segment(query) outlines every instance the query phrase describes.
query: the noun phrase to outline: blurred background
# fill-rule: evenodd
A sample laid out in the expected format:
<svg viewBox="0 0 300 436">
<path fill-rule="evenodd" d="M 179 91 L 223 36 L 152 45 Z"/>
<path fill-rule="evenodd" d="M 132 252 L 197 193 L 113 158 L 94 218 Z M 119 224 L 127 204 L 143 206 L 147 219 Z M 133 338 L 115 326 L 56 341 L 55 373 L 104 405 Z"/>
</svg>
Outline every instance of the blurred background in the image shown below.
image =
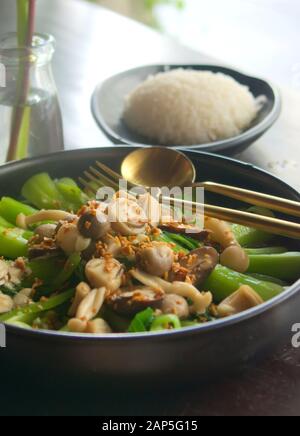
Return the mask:
<svg viewBox="0 0 300 436">
<path fill-rule="evenodd" d="M 241 68 L 251 73 L 266 76 L 280 84 L 300 89 L 300 39 L 299 34 L 300 12 L 300 0 L 149 0 L 86 0 L 100 5 L 142 22 L 176 38 L 182 43 L 234 66 Z"/>
</svg>

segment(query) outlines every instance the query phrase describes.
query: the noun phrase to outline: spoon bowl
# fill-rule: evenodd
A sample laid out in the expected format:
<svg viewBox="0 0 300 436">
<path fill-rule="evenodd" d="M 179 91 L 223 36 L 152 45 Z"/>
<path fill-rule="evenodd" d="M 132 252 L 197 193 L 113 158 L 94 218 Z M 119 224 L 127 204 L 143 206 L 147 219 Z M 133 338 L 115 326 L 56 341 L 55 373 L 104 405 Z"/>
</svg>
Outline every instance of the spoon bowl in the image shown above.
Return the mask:
<svg viewBox="0 0 300 436">
<path fill-rule="evenodd" d="M 196 178 L 196 170 L 194 165 L 190 159 L 185 155 L 177 150 L 164 147 L 151 147 L 147 148 L 141 148 L 134 151 L 127 156 L 124 160 L 121 167 L 121 173 L 124 179 L 135 185 L 144 186 L 148 188 L 157 187 L 174 187 L 189 186 L 195 182 Z"/>
<path fill-rule="evenodd" d="M 128 155 L 124 160 L 121 166 L 122 177 L 126 180 L 134 185 L 150 188 L 155 187 L 200 187 L 204 189 L 208 192 L 211 192 L 257 206 L 269 209 L 290 215 L 294 217 L 300 217 L 300 203 L 283 198 L 268 195 L 254 191 L 239 188 L 209 181 L 203 181 L 200 183 L 195 183 L 197 173 L 193 162 L 183 153 L 173 148 L 159 147 L 139 148 Z M 269 222 L 261 223 L 261 217 L 252 215 L 254 222 L 248 220 L 249 216 L 239 217 L 246 222 L 236 221 L 237 217 L 233 210 L 229 211 L 229 221 L 260 228 L 255 226 L 257 224 L 265 226 L 263 230 L 281 234 L 279 228 L 275 226 L 275 222 Z M 285 226 L 296 226 L 292 230 L 293 237 L 299 238 L 299 223 L 281 222 Z M 213 217 L 228 220 L 228 215 L 214 216 L 222 211 L 211 211 L 214 213 Z M 210 206 L 206 204 L 206 213 Z M 236 219 L 231 221 L 230 217 Z M 282 234 L 289 236 L 286 232 Z"/>
</svg>

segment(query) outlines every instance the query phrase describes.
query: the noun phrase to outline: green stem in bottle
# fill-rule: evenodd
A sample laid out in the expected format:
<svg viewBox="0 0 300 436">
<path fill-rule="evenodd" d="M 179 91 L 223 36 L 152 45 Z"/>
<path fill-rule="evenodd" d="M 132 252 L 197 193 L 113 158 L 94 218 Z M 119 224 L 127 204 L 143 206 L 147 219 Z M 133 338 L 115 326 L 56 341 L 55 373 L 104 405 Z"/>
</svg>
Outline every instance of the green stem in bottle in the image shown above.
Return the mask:
<svg viewBox="0 0 300 436">
<path fill-rule="evenodd" d="M 30 61 L 25 59 L 19 59 L 19 69 L 17 85 L 17 97 L 13 111 L 13 115 L 11 129 L 10 141 L 6 160 L 9 161 L 24 157 L 27 155 L 30 135 L 30 108 L 26 108 L 27 99 L 30 87 Z M 25 58 L 29 57 L 34 31 L 35 5 L 35 0 L 17 0 L 17 12 L 18 42 L 19 48 L 28 48 L 28 55 L 25 55 Z"/>
</svg>

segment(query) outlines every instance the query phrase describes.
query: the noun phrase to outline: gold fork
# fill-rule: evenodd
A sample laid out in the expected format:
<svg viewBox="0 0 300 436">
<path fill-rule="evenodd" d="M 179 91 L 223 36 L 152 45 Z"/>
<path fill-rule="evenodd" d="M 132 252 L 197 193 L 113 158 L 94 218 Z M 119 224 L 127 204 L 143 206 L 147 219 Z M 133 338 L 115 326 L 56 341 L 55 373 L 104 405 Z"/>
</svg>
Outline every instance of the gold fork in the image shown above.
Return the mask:
<svg viewBox="0 0 300 436">
<path fill-rule="evenodd" d="M 291 238 L 300 239 L 300 224 L 271 217 L 263 216 L 233 209 L 206 204 L 202 204 L 190 201 L 170 197 L 162 196 L 160 200 L 165 203 L 175 207 L 182 207 L 183 205 L 194 212 L 203 206 L 205 211 L 205 216 L 211 217 L 242 225 L 251 227 L 274 234 Z M 119 182 L 122 178 L 122 176 L 107 166 L 96 160 L 96 167 L 90 166 L 89 170 L 84 172 L 85 179 L 81 177 L 78 179 L 88 193 L 95 195 L 100 187 L 106 186 L 111 187 L 117 191 L 119 190 Z M 128 181 L 128 188 L 131 189 L 138 186 Z"/>
</svg>

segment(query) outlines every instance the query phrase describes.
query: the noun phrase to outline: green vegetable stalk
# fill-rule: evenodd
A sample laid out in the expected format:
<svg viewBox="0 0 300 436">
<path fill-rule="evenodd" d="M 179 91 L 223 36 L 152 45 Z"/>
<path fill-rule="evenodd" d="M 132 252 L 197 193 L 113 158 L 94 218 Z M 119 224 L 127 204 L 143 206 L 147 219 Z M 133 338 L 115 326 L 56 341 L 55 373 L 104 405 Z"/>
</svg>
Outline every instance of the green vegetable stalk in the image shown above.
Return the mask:
<svg viewBox="0 0 300 436">
<path fill-rule="evenodd" d="M 87 195 L 83 193 L 83 192 L 78 186 L 75 181 L 69 178 L 64 178 L 56 181 L 56 186 L 59 192 L 70 205 L 72 205 L 72 210 L 75 212 L 79 210 L 83 205 L 87 203 L 89 199 Z"/>
<path fill-rule="evenodd" d="M 174 329 L 179 329 L 182 327 L 179 319 L 178 316 L 174 315 L 164 315 L 156 317 L 152 323 L 150 330 L 153 331 L 158 331 Z"/>
<path fill-rule="evenodd" d="M 274 239 L 274 235 L 255 229 L 243 226 L 237 224 L 233 224 L 232 227 L 233 232 L 237 240 L 242 247 L 249 247 L 249 248 L 262 246 L 265 245 Z"/>
<path fill-rule="evenodd" d="M 44 285 L 37 289 L 36 297 L 37 299 L 43 296 L 49 296 L 54 292 L 58 290 L 65 285 L 66 285 L 73 275 L 78 267 L 81 261 L 81 257 L 79 253 L 74 253 L 69 257 L 64 266 L 63 269 L 58 272 L 54 275 L 55 279 L 49 284 Z"/>
<path fill-rule="evenodd" d="M 10 223 L 14 225 L 15 227 L 16 223 L 16 220 L 19 214 L 24 214 L 25 216 L 29 216 L 37 212 L 37 210 L 14 199 L 9 197 L 3 197 L 0 202 L 0 216 Z"/>
<path fill-rule="evenodd" d="M 250 266 L 247 272 L 250 273 L 254 273 L 263 274 L 275 277 L 282 280 L 290 282 L 296 281 L 299 277 L 300 269 L 300 252 L 290 252 L 281 254 L 261 255 L 249 255 L 250 262 Z"/>
<path fill-rule="evenodd" d="M 199 248 L 200 244 L 195 240 L 190 237 L 183 235 L 170 233 L 165 231 L 164 233 L 166 237 L 172 241 L 174 243 L 180 246 L 184 249 L 187 250 L 192 251 L 198 248 Z"/>
<path fill-rule="evenodd" d="M 59 257 L 52 257 L 50 258 L 43 258 L 31 260 L 27 265 L 31 272 L 31 275 L 24 281 L 23 286 L 26 287 L 31 287 L 35 279 L 38 279 L 42 281 L 44 285 L 50 285 L 53 281 L 55 276 L 56 277 L 63 268 L 66 259 Z"/>
<path fill-rule="evenodd" d="M 209 277 L 204 285 L 204 289 L 213 293 L 215 303 L 219 303 L 231 295 L 243 285 L 247 285 L 254 289 L 261 297 L 265 302 L 277 296 L 284 291 L 284 287 L 274 283 L 262 281 L 246 275 L 238 273 L 223 266 L 218 265 Z"/>
<path fill-rule="evenodd" d="M 0 216 L 0 227 L 8 229 L 9 228 L 14 228 L 14 225 L 10 223 L 4 218 Z"/>
<path fill-rule="evenodd" d="M 34 318 L 41 313 L 54 309 L 58 307 L 71 300 L 74 295 L 74 290 L 72 289 L 51 298 L 45 301 L 36 303 L 26 306 L 23 308 L 19 308 L 0 316 L 0 322 L 9 323 L 13 322 L 17 322 L 26 323 L 26 324 L 31 323 Z"/>
<path fill-rule="evenodd" d="M 39 209 L 62 209 L 68 211 L 76 212 L 82 205 L 86 203 L 89 199 L 72 179 L 65 178 L 55 181 L 46 173 L 40 173 L 30 178 L 24 185 L 22 189 L 22 194 L 26 200 Z"/>
<path fill-rule="evenodd" d="M 287 287 L 288 285 L 288 283 L 278 278 L 269 276 L 264 274 L 252 273 L 247 273 L 247 276 L 257 279 L 261 281 L 273 283 L 277 284 L 283 287 Z"/>
<path fill-rule="evenodd" d="M 188 254 L 190 250 L 184 247 L 176 241 L 175 240 L 170 238 L 164 231 L 163 233 L 154 239 L 157 241 L 164 242 L 169 244 L 173 244 L 173 251 L 176 253 L 182 252 L 186 254 Z"/>
<path fill-rule="evenodd" d="M 69 204 L 65 202 L 63 196 L 61 195 L 54 182 L 47 173 L 40 173 L 30 178 L 24 185 L 21 192 L 24 198 L 32 204 L 39 209 L 69 209 Z"/>
<path fill-rule="evenodd" d="M 15 259 L 19 257 L 27 256 L 28 244 L 28 240 L 23 236 L 26 236 L 22 230 L 18 229 L 10 228 L 6 228 L 0 227 L 0 256 L 10 259 Z"/>
<path fill-rule="evenodd" d="M 287 248 L 283 247 L 267 247 L 263 248 L 253 248 L 245 249 L 245 251 L 249 256 L 252 255 L 262 255 L 281 254 L 285 253 L 289 250 Z"/>
</svg>

